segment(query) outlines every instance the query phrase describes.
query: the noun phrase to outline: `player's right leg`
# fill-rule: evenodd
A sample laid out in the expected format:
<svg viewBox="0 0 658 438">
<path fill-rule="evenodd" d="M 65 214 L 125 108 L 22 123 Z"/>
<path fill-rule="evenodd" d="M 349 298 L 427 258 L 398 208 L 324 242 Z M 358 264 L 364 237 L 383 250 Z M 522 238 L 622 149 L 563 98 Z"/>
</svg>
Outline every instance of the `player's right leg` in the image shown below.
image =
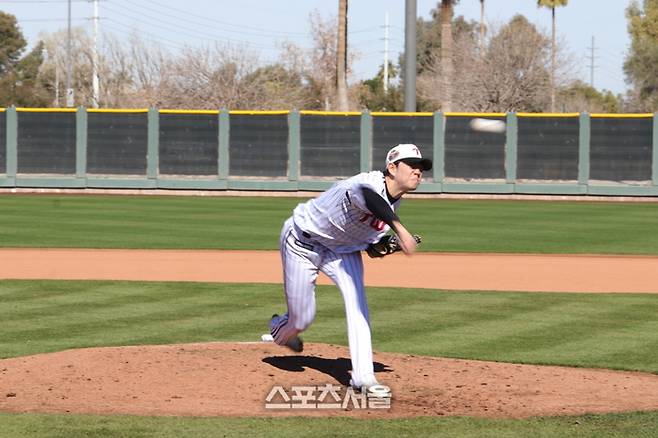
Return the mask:
<svg viewBox="0 0 658 438">
<path fill-rule="evenodd" d="M 321 270 L 339 287 L 344 299 L 348 333 L 348 339 L 352 365 L 351 385 L 362 389 L 378 384 L 374 371 L 373 355 L 371 341 L 371 333 L 367 300 L 363 279 L 364 275 L 362 258 L 360 252 L 341 254 L 331 253 L 325 257 Z"/>
<path fill-rule="evenodd" d="M 307 329 L 314 320 L 316 311 L 315 284 L 319 270 L 317 266 L 321 258 L 312 244 L 303 241 L 295 234 L 291 218 L 283 226 L 280 241 L 280 250 L 283 268 L 284 288 L 287 305 L 287 311 L 285 315 L 273 317 L 270 324 L 270 330 L 275 342 L 280 345 L 285 345 L 296 351 L 301 351 L 301 341 L 297 335 Z"/>
</svg>

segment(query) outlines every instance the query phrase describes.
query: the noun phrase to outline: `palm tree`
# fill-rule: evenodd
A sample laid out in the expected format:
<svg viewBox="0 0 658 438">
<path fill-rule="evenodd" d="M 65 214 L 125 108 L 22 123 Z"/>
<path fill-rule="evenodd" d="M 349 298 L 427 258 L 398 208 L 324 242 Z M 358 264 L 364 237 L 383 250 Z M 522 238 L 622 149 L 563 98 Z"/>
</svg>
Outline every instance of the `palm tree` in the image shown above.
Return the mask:
<svg viewBox="0 0 658 438">
<path fill-rule="evenodd" d="M 568 0 L 537 0 L 538 7 L 543 7 L 550 8 L 552 13 L 552 37 L 551 60 L 551 112 L 555 112 L 555 81 L 556 59 L 556 31 L 555 8 L 559 6 L 565 6 L 568 4 Z"/>
<path fill-rule="evenodd" d="M 453 8 L 458 0 L 441 0 L 440 14 L 441 18 L 441 62 L 442 70 L 443 94 L 442 111 L 447 112 L 451 111 L 452 103 L 451 99 L 452 91 L 453 61 L 452 63 L 453 53 L 452 24 Z"/>
<path fill-rule="evenodd" d="M 338 27 L 337 60 L 337 105 L 339 111 L 348 111 L 347 83 L 346 82 L 347 56 L 347 18 L 348 0 L 339 0 L 339 20 Z"/>
</svg>

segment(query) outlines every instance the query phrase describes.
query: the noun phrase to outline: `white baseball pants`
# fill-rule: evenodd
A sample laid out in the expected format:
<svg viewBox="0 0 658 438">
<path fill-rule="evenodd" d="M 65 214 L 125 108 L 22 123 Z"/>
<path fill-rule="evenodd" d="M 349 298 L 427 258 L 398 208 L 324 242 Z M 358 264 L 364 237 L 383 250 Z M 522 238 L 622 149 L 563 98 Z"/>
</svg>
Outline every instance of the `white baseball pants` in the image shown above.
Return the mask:
<svg viewBox="0 0 658 438">
<path fill-rule="evenodd" d="M 348 337 L 352 366 L 352 384 L 357 387 L 363 385 L 365 380 L 373 378 L 374 374 L 369 316 L 363 276 L 364 276 L 363 264 L 360 252 L 339 254 L 304 237 L 291 218 L 285 222 L 281 233 L 280 244 L 284 278 L 284 287 L 288 310 L 286 323 L 277 330 L 274 339 L 277 344 L 284 345 L 288 340 L 308 328 L 315 318 L 316 311 L 315 284 L 320 271 L 327 275 L 341 291 L 344 301 L 346 314 Z"/>
</svg>

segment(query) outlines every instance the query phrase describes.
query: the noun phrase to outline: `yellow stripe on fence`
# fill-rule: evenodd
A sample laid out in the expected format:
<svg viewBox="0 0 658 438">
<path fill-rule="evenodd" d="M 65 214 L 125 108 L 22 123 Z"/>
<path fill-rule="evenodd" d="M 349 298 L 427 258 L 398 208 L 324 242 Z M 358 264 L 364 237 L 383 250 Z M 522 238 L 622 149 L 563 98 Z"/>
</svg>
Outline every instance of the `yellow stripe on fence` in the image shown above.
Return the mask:
<svg viewBox="0 0 658 438">
<path fill-rule="evenodd" d="M 443 114 L 448 117 L 456 116 L 463 117 L 502 117 L 506 116 L 506 113 L 487 113 L 465 112 L 447 112 Z"/>
<path fill-rule="evenodd" d="M 167 109 L 158 110 L 160 114 L 198 114 L 215 115 L 219 114 L 219 110 L 185 110 Z"/>
<path fill-rule="evenodd" d="M 237 115 L 285 115 L 291 112 L 288 110 L 262 110 L 264 111 L 256 110 L 230 110 L 228 114 Z"/>
<path fill-rule="evenodd" d="M 425 117 L 428 116 L 432 116 L 435 114 L 431 112 L 372 112 L 371 115 L 376 117 L 381 116 L 421 116 Z"/>
<path fill-rule="evenodd" d="M 146 113 L 149 111 L 148 108 L 140 109 L 98 109 L 94 108 L 92 109 L 87 109 L 87 112 L 92 113 Z"/>
<path fill-rule="evenodd" d="M 613 114 L 597 113 L 593 113 L 589 115 L 592 118 L 648 118 L 653 117 L 654 113 L 648 113 L 626 114 Z"/>
<path fill-rule="evenodd" d="M 77 112 L 77 108 L 35 108 L 17 107 L 16 110 L 18 112 L 33 112 L 38 113 L 53 112 L 70 113 Z"/>
<path fill-rule="evenodd" d="M 342 112 L 338 111 L 325 111 L 307 110 L 304 110 L 300 111 L 301 116 L 302 115 L 319 115 L 332 116 L 336 115 L 351 116 L 359 116 L 363 113 L 355 111 Z"/>
<path fill-rule="evenodd" d="M 572 113 L 533 113 L 519 112 L 518 114 L 517 112 L 517 117 L 565 117 L 563 118 L 572 117 L 577 117 L 581 114 L 576 112 Z"/>
</svg>

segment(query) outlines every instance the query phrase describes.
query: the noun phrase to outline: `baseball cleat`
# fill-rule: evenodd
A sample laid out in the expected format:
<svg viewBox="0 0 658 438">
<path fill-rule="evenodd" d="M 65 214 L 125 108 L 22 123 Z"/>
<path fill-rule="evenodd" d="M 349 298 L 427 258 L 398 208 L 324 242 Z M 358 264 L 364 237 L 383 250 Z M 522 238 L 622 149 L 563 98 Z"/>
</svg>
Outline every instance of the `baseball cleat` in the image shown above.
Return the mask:
<svg viewBox="0 0 658 438">
<path fill-rule="evenodd" d="M 355 383 L 354 379 L 350 379 L 350 385 L 353 389 L 361 391 L 362 393 L 366 393 L 370 387 L 381 386 L 374 375 L 375 374 L 367 374 L 360 383 Z"/>
<path fill-rule="evenodd" d="M 274 314 L 271 319 L 269 325 L 271 334 L 276 343 L 276 334 L 281 327 L 287 322 L 287 315 L 282 316 L 281 318 L 278 314 Z M 303 351 L 303 341 L 299 336 L 295 336 L 291 338 L 283 345 L 289 348 L 293 351 L 299 353 Z"/>
<path fill-rule="evenodd" d="M 301 338 L 297 336 L 296 336 L 287 341 L 288 342 L 284 345 L 289 348 L 293 351 L 299 353 L 303 351 L 303 342 Z"/>
</svg>

